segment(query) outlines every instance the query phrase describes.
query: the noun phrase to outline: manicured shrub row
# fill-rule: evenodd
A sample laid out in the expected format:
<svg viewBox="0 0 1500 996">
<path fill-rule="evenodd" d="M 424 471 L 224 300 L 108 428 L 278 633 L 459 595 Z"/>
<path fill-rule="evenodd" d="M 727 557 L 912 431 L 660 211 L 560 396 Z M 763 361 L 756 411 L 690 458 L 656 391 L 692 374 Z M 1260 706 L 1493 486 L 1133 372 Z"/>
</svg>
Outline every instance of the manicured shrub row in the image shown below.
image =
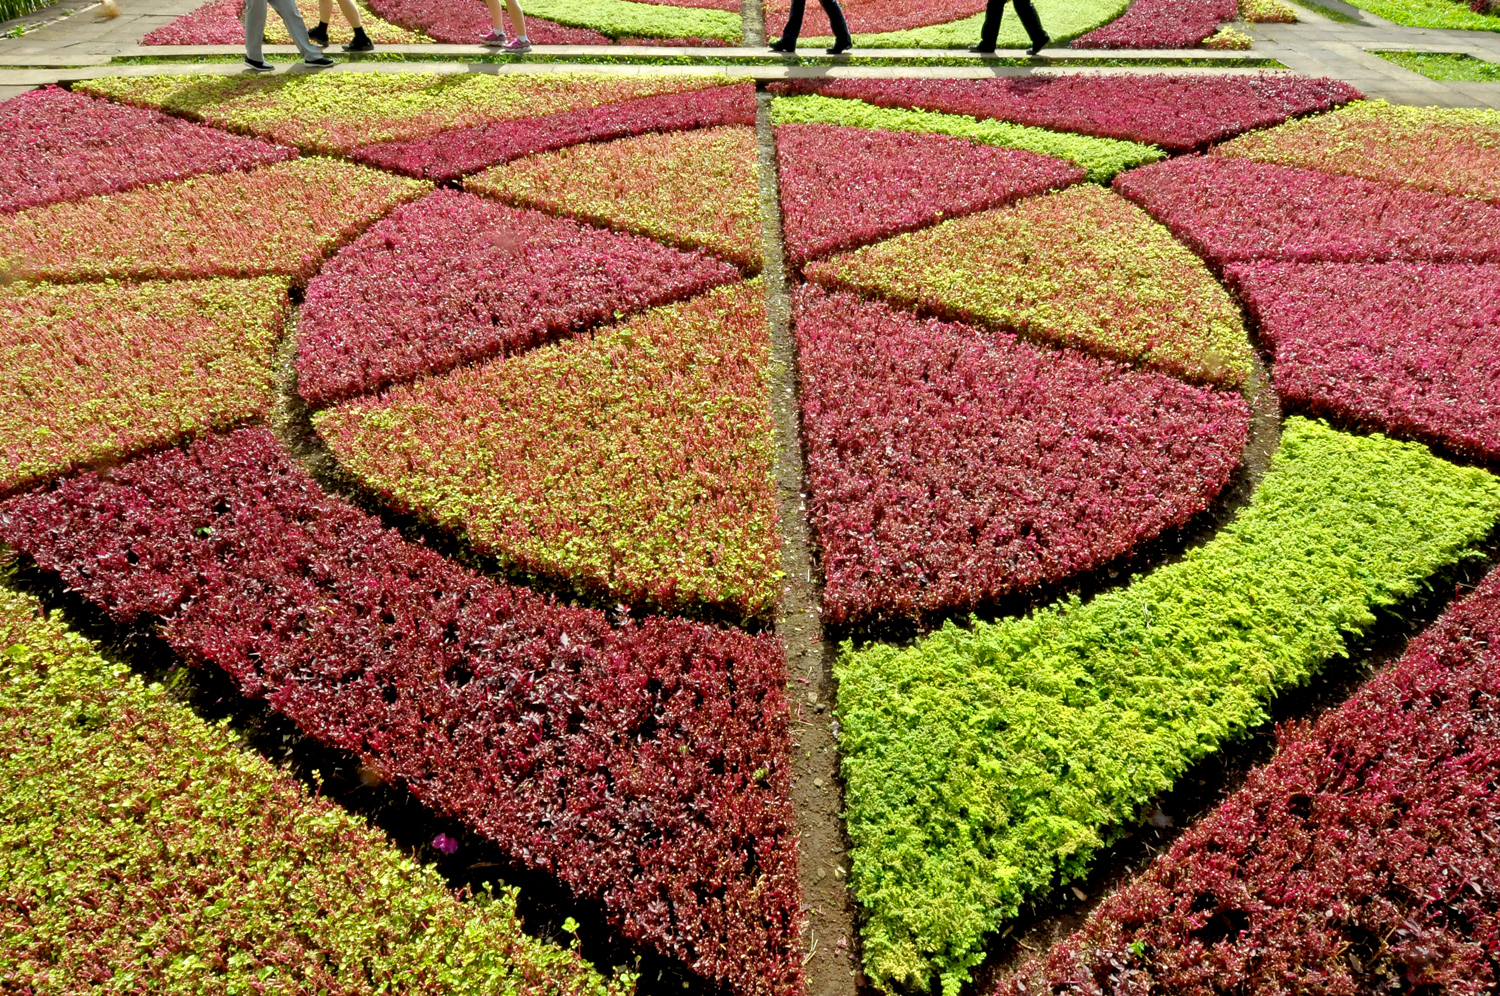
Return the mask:
<svg viewBox="0 0 1500 996">
<path fill-rule="evenodd" d="M 108 477 L 82 476 L 0 505 L 0 536 L 123 624 L 156 617 L 162 636 L 191 663 L 223 667 L 249 696 L 262 697 L 311 737 L 359 755 L 369 769 L 412 791 L 423 803 L 499 843 L 520 863 L 555 875 L 584 900 L 601 900 L 625 937 L 682 959 L 697 972 L 746 994 L 790 994 L 800 988 L 798 888 L 786 757 L 789 741 L 783 652 L 777 640 L 659 616 L 613 628 L 604 613 L 574 608 L 477 576 L 383 528 L 377 520 L 321 490 L 265 429 L 247 429 L 118 467 Z"/>
<path fill-rule="evenodd" d="M 543 18 L 565 25 L 592 29 L 612 38 L 631 36 L 699 41 L 713 39 L 725 43 L 739 43 L 743 34 L 743 22 L 738 5 L 731 9 L 706 9 L 622 0 L 531 0 L 528 10 Z"/>
<path fill-rule="evenodd" d="M 180 45 L 243 44 L 246 30 L 241 19 L 245 0 L 209 0 L 209 2 L 154 29 L 142 38 L 141 45 Z M 360 3 L 362 23 L 371 39 L 378 44 L 416 44 L 432 42 L 431 38 L 390 23 L 375 15 L 367 4 Z M 268 16 L 263 37 L 268 44 L 292 44 L 290 36 L 280 18 Z M 351 41 L 354 32 L 340 14 L 329 25 L 330 41 L 336 45 Z M 306 25 L 312 26 L 318 23 L 316 0 L 298 0 L 298 7 Z"/>
<path fill-rule="evenodd" d="M 1244 160 L 1209 156 L 1180 158 L 1118 176 L 1113 188 L 1142 207 L 1180 239 L 1216 266 L 1235 260 L 1268 259 L 1286 262 L 1344 262 L 1411 261 L 1500 262 L 1500 209 L 1484 203 L 1314 171 Z"/>
<path fill-rule="evenodd" d="M 1214 155 L 1240 157 L 1356 176 L 1376 181 L 1500 203 L 1500 111 L 1393 105 L 1380 101 L 1361 101 L 1334 112 L 1243 136 L 1212 151 Z"/>
<path fill-rule="evenodd" d="M 854 33 L 865 34 L 900 31 L 944 24 L 982 14 L 985 4 L 982 0 L 923 0 L 919 4 L 899 0 L 851 0 L 841 4 L 849 29 Z M 790 7 L 788 0 L 771 0 L 765 7 L 765 21 L 768 32 L 774 37 L 785 23 Z M 820 36 L 831 34 L 831 26 L 819 6 L 815 4 L 805 14 L 803 34 Z"/>
<path fill-rule="evenodd" d="M 882 31 L 870 34 L 855 19 L 851 22 L 857 47 L 895 48 L 962 48 L 976 42 L 983 18 L 982 12 L 961 19 L 902 30 Z M 1058 44 L 1108 22 L 1125 10 L 1127 0 L 1050 0 L 1044 15 L 1047 29 Z M 1002 48 L 1023 48 L 1030 42 L 1018 19 L 1013 15 L 1003 18 L 996 43 Z M 815 5 L 807 13 L 801 44 L 809 48 L 826 44 L 829 39 L 809 36 L 812 31 L 827 33 L 829 28 L 820 8 Z M 770 14 L 767 19 L 768 31 L 780 26 L 782 18 Z M 906 9 L 920 8 L 909 4 Z"/>
<path fill-rule="evenodd" d="M 1323 415 L 1434 444 L 1482 461 L 1500 459 L 1500 267 L 1457 264 L 1284 264 L 1263 262 L 1230 265 L 1225 274 L 1257 319 L 1263 340 L 1274 352 L 1274 379 L 1282 400 L 1306 412 Z"/>
<path fill-rule="evenodd" d="M 390 214 L 328 263 L 308 287 L 299 322 L 298 374 L 300 394 L 316 406 L 470 363 L 516 352 L 629 313 L 680 299 L 741 278 L 735 266 L 700 253 L 685 253 L 642 237 L 598 230 L 569 220 L 502 205 L 472 194 L 441 190 Z"/>
<path fill-rule="evenodd" d="M 343 154 L 372 143 L 421 137 L 456 128 L 558 114 L 653 95 L 702 89 L 729 82 L 725 76 L 633 76 L 597 73 L 533 74 L 319 74 L 262 76 L 178 76 L 101 78 L 82 82 L 76 88 L 133 105 L 158 108 L 233 131 L 256 134 L 312 151 Z"/>
<path fill-rule="evenodd" d="M 457 902 L 437 874 L 403 857 L 387 839 L 241 747 L 227 730 L 207 724 L 161 689 L 100 658 L 88 642 L 40 615 L 35 601 L 0 588 L 0 774 L 6 787 L 0 809 L 7 832 L 0 848 L 0 932 L 6 939 L 7 985 L 29 992 L 129 991 L 174 994 L 235 991 L 295 994 L 472 993 L 604 996 L 632 991 L 631 985 L 603 981 L 577 954 L 539 942 L 523 934 L 510 889 Z"/>
<path fill-rule="evenodd" d="M 435 135 L 358 147 L 352 154 L 356 161 L 438 181 L 452 180 L 476 171 L 528 155 L 565 148 L 584 142 L 624 138 L 650 131 L 671 131 L 730 125 L 754 125 L 755 115 L 755 91 L 752 82 L 642 98 L 553 115 L 447 131 Z"/>
<path fill-rule="evenodd" d="M 774 436 L 769 407 L 769 345 L 763 286 L 757 280 L 716 290 L 688 302 L 656 309 L 601 332 L 479 367 L 471 367 L 319 413 L 314 424 L 340 462 L 391 503 L 466 531 L 476 547 L 529 572 L 557 577 L 585 591 L 670 610 L 708 602 L 749 616 L 769 614 L 777 603 L 780 555 L 772 465 Z"/>
<path fill-rule="evenodd" d="M 848 828 L 854 844 L 851 883 L 866 913 L 865 971 L 884 984 L 924 985 L 938 973 L 949 996 L 983 955 L 983 939 L 1032 895 L 1083 874 L 1091 856 L 1143 805 L 1168 789 L 1192 763 L 1265 718 L 1261 703 L 1280 690 L 1298 685 L 1346 647 L 1345 637 L 1374 624 L 1373 608 L 1398 604 L 1471 551 L 1500 517 L 1500 483 L 1482 471 L 1446 465 L 1419 445 L 1341 434 L 1295 417 L 1284 424 L 1281 448 L 1249 507 L 1205 545 L 1190 550 L 1181 560 L 1085 603 L 1074 598 L 1026 617 L 963 629 L 950 624 L 907 649 L 883 645 L 845 651 L 837 666 Z"/>
<path fill-rule="evenodd" d="M 873 294 L 944 317 L 993 325 L 1045 342 L 1073 346 L 1111 358 L 1148 364 L 1175 374 L 1231 385 L 1243 383 L 1251 368 L 1250 348 L 1235 305 L 1200 261 L 1135 206 L 1097 186 L 1085 185 L 1022 201 L 1013 206 L 952 220 L 806 266 L 807 278 L 825 286 Z"/>
<path fill-rule="evenodd" d="M 104 278 L 171 279 L 282 274 L 303 282 L 317 270 L 325 256 L 395 205 L 418 197 L 432 186 L 424 181 L 398 178 L 376 170 L 327 159 L 313 158 L 282 162 L 250 171 L 206 176 L 30 209 L 11 215 L 0 232 L 0 269 L 26 279 L 61 281 Z"/>
<path fill-rule="evenodd" d="M 1403 658 L 1314 725 L 1285 728 L 1277 755 L 1219 808 L 1187 833 L 1141 877 L 1105 901 L 1082 929 L 998 987 L 997 992 L 1083 994 L 1165 992 L 1194 996 L 1236 991 L 1318 993 L 1413 991 L 1482 995 L 1499 986 L 1493 940 L 1500 928 L 1500 847 L 1491 831 L 1500 818 L 1494 786 L 1500 755 L 1500 573 L 1494 575 L 1410 644 Z"/>
<path fill-rule="evenodd" d="M 1124 14 L 1104 26 L 1094 30 L 1073 41 L 1073 48 L 1140 49 L 1166 49 L 1194 47 L 1217 31 L 1220 22 L 1234 20 L 1238 11 L 1237 0 L 1132 0 Z"/>
<path fill-rule="evenodd" d="M 0 493 L 86 464 L 115 459 L 192 434 L 267 415 L 273 403 L 272 356 L 290 307 L 284 278 L 137 285 L 28 286 L 17 284 L 0 292 Z"/>
<path fill-rule="evenodd" d="M 1163 158 L 1160 150 L 1137 143 L 1069 134 L 991 120 L 980 121 L 970 117 L 924 111 L 877 107 L 857 100 L 835 99 L 812 94 L 803 96 L 779 97 L 772 101 L 772 118 L 774 125 L 803 124 L 822 124 L 912 132 L 946 134 L 985 144 L 1022 149 L 1071 161 L 1086 170 L 1091 181 L 1107 182 L 1118 172 Z"/>
<path fill-rule="evenodd" d="M 414 31 L 421 31 L 440 43 L 457 44 L 473 44 L 482 39 L 492 28 L 487 6 L 481 3 L 455 3 L 448 0 L 370 0 L 371 9 L 388 21 Z M 535 44 L 607 44 L 609 39 L 595 31 L 563 26 L 527 14 L 526 20 L 529 39 Z"/>
<path fill-rule="evenodd" d="M 769 85 L 778 94 L 819 94 L 833 98 L 852 98 L 885 108 L 909 108 L 988 119 L 1149 144 L 1178 153 L 1222 140 L 1249 129 L 1280 123 L 1290 117 L 1322 110 L 1362 97 L 1359 91 L 1339 80 L 1285 75 L 1227 76 L 1147 75 L 1072 75 L 997 78 L 980 80 L 891 80 L 857 79 L 801 80 Z"/>
<path fill-rule="evenodd" d="M 702 249 L 722 256 L 748 271 L 757 273 L 762 265 L 764 236 L 760 212 L 756 142 L 753 129 L 741 125 L 670 133 L 653 132 L 609 142 L 578 145 L 497 166 L 467 180 L 464 188 L 517 206 L 534 208 L 611 228 L 636 232 L 685 249 Z"/>
<path fill-rule="evenodd" d="M 204 174 L 250 169 L 295 157 L 292 149 L 196 126 L 156 112 L 120 106 L 50 86 L 21 95 L 0 105 L 0 213 Z"/>
<path fill-rule="evenodd" d="M 1085 171 L 1063 160 L 1025 151 L 992 147 L 949 136 L 811 124 L 781 126 L 775 130 L 787 260 L 797 266 L 814 257 L 848 249 L 946 218 L 992 208 L 1084 180 Z"/>
<path fill-rule="evenodd" d="M 1101 565 L 1203 510 L 1234 472 L 1248 436 L 1249 410 L 1239 395 L 1193 387 L 1165 375 L 1130 371 L 1079 353 L 1038 348 L 1007 334 L 913 317 L 845 294 L 830 295 L 808 286 L 797 295 L 796 323 L 811 497 L 809 512 L 818 536 L 825 580 L 824 617 L 834 623 L 920 616 L 926 612 L 972 608 L 1001 596 Z"/>
<path fill-rule="evenodd" d="M 1295 8 L 1278 0 L 1239 0 L 1240 13 L 1246 21 L 1257 23 L 1297 23 L 1298 19 Z"/>
</svg>

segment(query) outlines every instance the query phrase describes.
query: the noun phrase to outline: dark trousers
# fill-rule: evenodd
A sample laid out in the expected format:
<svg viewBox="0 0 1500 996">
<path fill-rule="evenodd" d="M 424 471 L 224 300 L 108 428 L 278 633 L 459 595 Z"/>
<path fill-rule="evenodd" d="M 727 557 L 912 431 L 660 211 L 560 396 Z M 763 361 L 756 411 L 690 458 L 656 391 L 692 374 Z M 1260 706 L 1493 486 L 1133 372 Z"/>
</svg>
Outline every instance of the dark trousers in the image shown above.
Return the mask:
<svg viewBox="0 0 1500 996">
<path fill-rule="evenodd" d="M 829 20 L 836 40 L 845 40 L 850 37 L 847 25 L 837 0 L 818 0 Z M 787 23 L 780 37 L 780 41 L 794 43 L 799 35 L 805 11 L 805 0 L 792 0 Z"/>
<path fill-rule="evenodd" d="M 991 47 L 995 45 L 1003 13 L 1007 0 L 987 0 L 985 15 L 981 30 L 980 44 Z M 1046 38 L 1039 16 L 1030 0 L 1013 0 L 1016 13 L 1034 44 Z"/>
</svg>

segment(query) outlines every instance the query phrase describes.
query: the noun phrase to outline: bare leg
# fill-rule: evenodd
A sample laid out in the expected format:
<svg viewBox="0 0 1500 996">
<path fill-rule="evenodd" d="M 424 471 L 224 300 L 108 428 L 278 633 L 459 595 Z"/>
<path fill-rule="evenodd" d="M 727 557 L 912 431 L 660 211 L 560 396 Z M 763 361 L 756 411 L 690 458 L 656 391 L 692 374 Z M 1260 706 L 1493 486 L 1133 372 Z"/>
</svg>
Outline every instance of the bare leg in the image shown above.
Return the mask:
<svg viewBox="0 0 1500 996">
<path fill-rule="evenodd" d="M 352 28 L 358 28 L 362 26 L 361 14 L 357 5 L 351 0 L 338 0 L 339 7 Z M 320 0 L 320 19 L 324 19 L 322 13 L 322 5 L 327 4 L 329 0 Z"/>
<path fill-rule="evenodd" d="M 496 33 L 504 33 L 504 27 L 502 17 L 502 7 L 501 0 L 486 0 L 487 5 L 491 16 L 492 27 Z"/>
<path fill-rule="evenodd" d="M 319 21 L 324 24 L 328 24 L 331 20 L 332 12 L 333 0 L 319 0 L 318 9 L 318 13 Z"/>
<path fill-rule="evenodd" d="M 521 38 L 526 38 L 526 28 L 523 13 L 517 0 L 506 0 L 506 6 L 516 33 L 516 37 Z"/>
</svg>

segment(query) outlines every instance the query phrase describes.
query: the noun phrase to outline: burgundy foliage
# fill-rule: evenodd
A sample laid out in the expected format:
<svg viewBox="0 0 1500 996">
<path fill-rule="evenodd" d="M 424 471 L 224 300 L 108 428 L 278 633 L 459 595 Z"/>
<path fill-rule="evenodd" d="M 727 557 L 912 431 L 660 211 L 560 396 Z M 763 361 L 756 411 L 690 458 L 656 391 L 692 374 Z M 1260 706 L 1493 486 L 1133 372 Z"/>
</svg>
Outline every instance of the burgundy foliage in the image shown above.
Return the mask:
<svg viewBox="0 0 1500 996">
<path fill-rule="evenodd" d="M 642 237 L 612 232 L 450 190 L 439 190 L 418 202 L 398 208 L 333 259 L 309 285 L 301 314 L 297 368 L 300 392 L 311 404 L 320 405 L 474 362 L 518 351 L 622 315 L 676 300 L 740 278 L 736 267 L 702 253 L 676 250 Z"/>
<path fill-rule="evenodd" d="M 1287 75 L 1227 76 L 1150 75 L 1071 75 L 993 78 L 980 80 L 898 80 L 852 79 L 806 80 L 769 84 L 772 92 L 780 94 L 816 93 L 831 97 L 858 99 L 881 107 L 922 109 L 1157 145 L 1171 152 L 1184 152 L 1232 137 L 1246 130 L 1277 124 L 1291 117 L 1326 110 L 1363 96 L 1358 90 L 1339 80 Z"/>
<path fill-rule="evenodd" d="M 728 125 L 754 125 L 755 93 L 752 82 L 642 98 L 542 117 L 495 123 L 448 131 L 416 139 L 391 141 L 356 148 L 352 158 L 367 164 L 437 181 L 446 181 L 531 154 L 556 150 L 585 142 L 614 140 L 653 131 L 674 131 Z"/>
<path fill-rule="evenodd" d="M 1328 996 L 1351 993 L 1442 993 L 1465 996 L 1496 992 L 1500 910 L 1500 721 L 1500 572 L 1413 641 L 1402 659 L 1313 726 L 1285 728 L 1277 755 L 1217 810 L 1184 835 L 1138 879 L 1102 903 L 1082 929 L 997 987 L 1000 993 L 1206 996 L 1229 992 Z"/>
<path fill-rule="evenodd" d="M 1130 370 L 1077 351 L 1044 349 L 1000 332 L 915 317 L 845 294 L 804 287 L 797 294 L 796 323 L 812 496 L 810 514 L 821 545 L 827 618 L 835 624 L 969 608 L 1000 596 L 1102 565 L 1206 508 L 1235 471 L 1248 436 L 1249 410 L 1238 394 L 1194 387 L 1162 374 Z"/>
<path fill-rule="evenodd" d="M 373 0 L 369 8 L 384 20 L 409 30 L 423 32 L 438 42 L 452 44 L 477 44 L 492 28 L 488 7 L 482 0 Z M 567 27 L 548 21 L 527 16 L 526 21 L 528 37 L 533 44 L 609 44 L 608 37 L 590 29 Z M 512 29 L 507 15 L 502 22 L 507 33 Z"/>
<path fill-rule="evenodd" d="M 791 994 L 800 987 L 799 904 L 787 759 L 789 741 L 784 659 L 777 639 L 659 616 L 613 628 L 606 616 L 475 575 L 403 539 L 351 505 L 325 494 L 264 429 L 251 427 L 0 504 L 0 536 L 122 623 L 153 617 L 170 645 L 193 664 L 221 666 L 252 697 L 263 698 L 312 738 L 361 756 L 367 767 L 412 791 L 424 804 L 503 845 L 518 861 L 557 876 L 581 897 L 601 900 L 626 936 L 687 961 L 695 971 L 748 995 Z"/>
<path fill-rule="evenodd" d="M 1352 262 L 1407 261 L 1500 262 L 1500 208 L 1477 201 L 1297 168 L 1227 158 L 1191 156 L 1154 164 L 1117 175 L 1112 186 L 1171 230 L 1174 235 L 1216 266 L 1235 260 L 1274 259 L 1286 262 Z"/>
<path fill-rule="evenodd" d="M 1084 180 L 1086 172 L 1070 162 L 1041 154 L 974 143 L 961 138 L 819 124 L 791 124 L 776 128 L 787 257 L 796 266 L 815 257 L 846 250 L 950 217 L 992 208 Z"/>
<path fill-rule="evenodd" d="M 1218 30 L 1220 22 L 1234 20 L 1238 12 L 1238 0 L 1135 0 L 1119 18 L 1074 40 L 1071 46 L 1077 48 L 1133 49 L 1169 49 L 1194 47 Z"/>
<path fill-rule="evenodd" d="M 245 28 L 239 17 L 243 7 L 243 0 L 208 0 L 210 1 L 148 32 L 141 40 L 141 45 L 177 45 L 244 44 Z"/>
<path fill-rule="evenodd" d="M 1264 342 L 1274 351 L 1274 381 L 1283 400 L 1312 415 L 1361 424 L 1393 435 L 1414 438 L 1469 457 L 1500 461 L 1500 266 L 1421 264 L 1283 264 L 1264 262 L 1231 265 L 1225 274 L 1257 319 Z"/>
<path fill-rule="evenodd" d="M 49 86 L 0 103 L 0 213 L 199 175 L 249 169 L 296 157 L 294 149 L 193 124 L 154 111 L 124 106 Z"/>
</svg>

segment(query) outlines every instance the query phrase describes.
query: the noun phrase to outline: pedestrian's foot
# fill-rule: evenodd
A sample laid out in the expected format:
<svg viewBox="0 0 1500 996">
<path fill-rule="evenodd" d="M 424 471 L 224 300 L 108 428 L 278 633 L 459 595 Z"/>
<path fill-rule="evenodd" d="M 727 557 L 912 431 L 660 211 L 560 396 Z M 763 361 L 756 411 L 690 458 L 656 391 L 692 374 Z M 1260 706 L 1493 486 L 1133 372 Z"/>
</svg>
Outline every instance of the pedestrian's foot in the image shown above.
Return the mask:
<svg viewBox="0 0 1500 996">
<path fill-rule="evenodd" d="M 262 73 L 270 72 L 274 71 L 274 67 L 266 62 L 258 60 L 252 60 L 247 56 L 244 60 L 245 66 L 253 72 Z"/>
<path fill-rule="evenodd" d="M 307 34 L 312 43 L 321 48 L 329 45 L 328 27 L 326 23 L 321 23 L 316 26 L 308 30 Z"/>
<path fill-rule="evenodd" d="M 506 34 L 501 30 L 491 30 L 479 43 L 488 46 L 504 46 L 508 43 Z"/>
<path fill-rule="evenodd" d="M 313 58 L 305 58 L 303 64 L 306 66 L 323 68 L 335 65 L 334 60 L 325 56 L 321 55 Z"/>
<path fill-rule="evenodd" d="M 353 39 L 342 47 L 345 52 L 366 52 L 373 51 L 375 47 L 372 41 L 361 27 L 355 31 Z"/>
<path fill-rule="evenodd" d="M 1049 35 L 1043 33 L 1041 39 L 1033 41 L 1031 45 L 1027 50 L 1028 56 L 1036 57 L 1051 40 Z"/>
<path fill-rule="evenodd" d="M 528 38 L 522 36 L 514 39 L 504 44 L 503 47 L 506 52 L 513 54 L 523 54 L 531 51 L 531 45 Z"/>
<path fill-rule="evenodd" d="M 832 47 L 826 49 L 827 54 L 832 55 L 838 55 L 842 54 L 852 47 L 852 38 L 846 37 L 841 39 L 837 39 Z"/>
<path fill-rule="evenodd" d="M 783 38 L 768 46 L 771 51 L 784 54 L 794 54 L 796 47 L 795 41 L 789 41 Z"/>
<path fill-rule="evenodd" d="M 976 54 L 993 54 L 996 50 L 995 45 L 978 44 L 969 47 L 968 52 Z"/>
</svg>

